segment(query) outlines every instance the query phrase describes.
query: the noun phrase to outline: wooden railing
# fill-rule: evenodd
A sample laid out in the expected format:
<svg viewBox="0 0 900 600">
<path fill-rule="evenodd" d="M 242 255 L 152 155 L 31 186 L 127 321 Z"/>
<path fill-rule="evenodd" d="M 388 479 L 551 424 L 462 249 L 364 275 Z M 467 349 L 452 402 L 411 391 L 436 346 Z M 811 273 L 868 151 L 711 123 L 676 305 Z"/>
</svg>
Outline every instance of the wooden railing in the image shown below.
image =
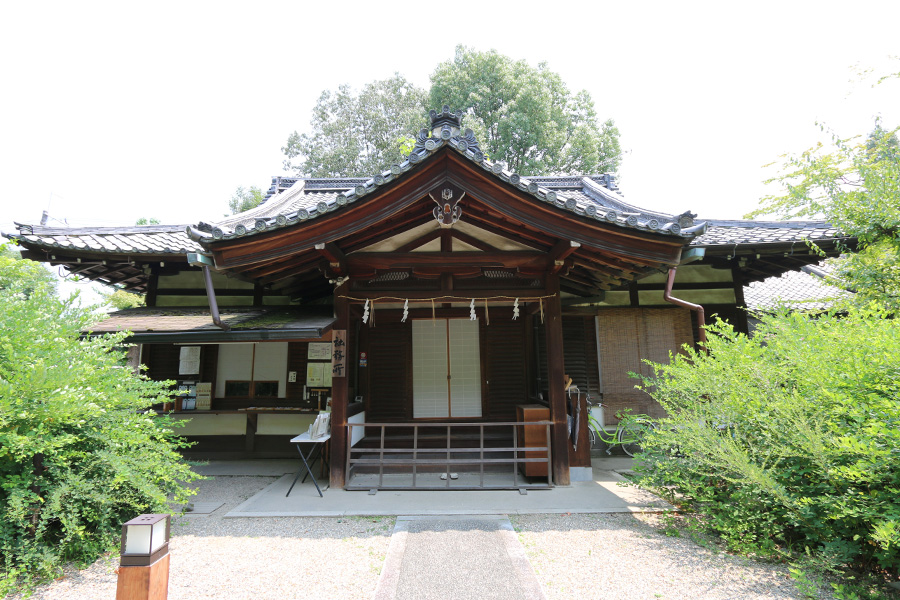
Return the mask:
<svg viewBox="0 0 900 600">
<path fill-rule="evenodd" d="M 517 489 L 523 492 L 529 489 L 550 489 L 553 485 L 550 441 L 552 421 L 531 421 L 527 422 L 487 422 L 470 423 L 448 422 L 406 423 L 348 423 L 346 463 L 347 490 L 446 490 Z M 378 444 L 374 447 L 355 447 L 351 445 L 353 426 L 379 430 Z M 485 447 L 485 428 L 501 429 L 512 428 L 512 446 Z M 535 483 L 519 473 L 519 465 L 529 463 L 546 463 L 546 482 Z M 544 445 L 519 446 L 519 432 L 522 427 L 543 428 Z M 387 447 L 386 442 L 393 442 L 385 436 L 387 430 L 411 429 L 412 447 Z M 441 430 L 446 432 L 436 437 L 446 437 L 446 446 L 422 448 L 419 443 L 424 439 L 419 435 L 422 429 L 429 431 Z M 458 435 L 454 438 L 454 431 L 478 429 L 478 446 L 452 447 L 453 440 L 464 441 L 466 437 Z M 437 473 L 443 473 L 440 486 L 429 482 L 419 486 L 417 481 L 426 475 L 432 476 Z M 497 465 L 509 464 L 511 471 L 508 484 L 503 483 L 505 470 L 496 470 Z M 354 484 L 354 468 L 361 472 L 366 466 L 373 472 L 357 475 L 362 481 Z M 464 475 L 463 481 L 451 480 L 451 474 L 458 471 Z M 477 485 L 474 477 L 475 471 L 452 467 L 477 467 Z M 373 475 L 377 468 L 377 483 L 372 476 L 366 480 L 363 475 Z M 432 434 L 426 437 L 433 441 L 436 435 Z M 486 480 L 485 466 L 490 467 Z"/>
</svg>

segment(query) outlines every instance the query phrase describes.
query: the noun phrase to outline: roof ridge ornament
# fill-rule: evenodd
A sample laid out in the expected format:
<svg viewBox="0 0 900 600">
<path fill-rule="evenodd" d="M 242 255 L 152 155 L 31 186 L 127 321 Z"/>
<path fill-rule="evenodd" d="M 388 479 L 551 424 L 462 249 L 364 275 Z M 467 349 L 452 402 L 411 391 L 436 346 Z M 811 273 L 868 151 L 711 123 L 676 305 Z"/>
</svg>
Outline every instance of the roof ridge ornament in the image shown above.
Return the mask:
<svg viewBox="0 0 900 600">
<path fill-rule="evenodd" d="M 414 164 L 418 163 L 426 154 L 432 152 L 445 145 L 449 145 L 462 153 L 474 158 L 476 163 L 481 163 L 484 159 L 484 154 L 474 133 L 471 129 L 462 130 L 461 125 L 463 110 L 451 111 L 448 105 L 443 105 L 441 112 L 430 110 L 431 129 L 424 127 L 416 134 L 414 146 L 408 157 L 409 161 Z"/>
<path fill-rule="evenodd" d="M 429 112 L 431 123 L 431 130 L 434 137 L 442 137 L 441 133 L 445 126 L 451 130 L 451 137 L 458 135 L 461 128 L 461 122 L 463 111 L 458 109 L 456 112 L 451 112 L 449 105 L 444 104 L 440 113 L 433 109 Z"/>
</svg>

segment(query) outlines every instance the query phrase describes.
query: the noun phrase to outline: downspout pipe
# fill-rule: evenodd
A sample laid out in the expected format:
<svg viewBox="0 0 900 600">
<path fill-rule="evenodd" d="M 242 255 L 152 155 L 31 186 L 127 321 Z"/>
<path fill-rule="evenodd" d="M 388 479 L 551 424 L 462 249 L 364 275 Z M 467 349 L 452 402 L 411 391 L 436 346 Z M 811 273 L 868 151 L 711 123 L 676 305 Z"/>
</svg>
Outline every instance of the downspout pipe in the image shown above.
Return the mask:
<svg viewBox="0 0 900 600">
<path fill-rule="evenodd" d="M 209 267 L 206 264 L 202 267 L 206 289 L 212 319 L 213 323 L 224 331 L 229 331 L 231 327 L 222 321 L 220 316 L 210 271 Z"/>
<path fill-rule="evenodd" d="M 705 309 L 699 304 L 692 303 L 672 296 L 672 292 L 676 275 L 677 267 L 671 267 L 668 272 L 667 280 L 663 294 L 663 297 L 666 302 L 688 309 L 696 313 L 698 324 L 698 338 L 700 343 L 705 345 L 707 339 L 705 329 Z M 680 264 L 686 264 L 703 258 L 705 254 L 705 249 L 692 249 L 684 254 Z"/>
<path fill-rule="evenodd" d="M 210 267 L 213 263 L 210 257 L 197 253 L 187 253 L 187 262 L 192 266 L 198 266 L 202 268 L 206 291 L 207 296 L 210 308 L 211 317 L 214 324 L 224 331 L 228 331 L 232 328 L 225 323 L 221 319 L 219 312 L 213 284 L 211 276 Z"/>
</svg>

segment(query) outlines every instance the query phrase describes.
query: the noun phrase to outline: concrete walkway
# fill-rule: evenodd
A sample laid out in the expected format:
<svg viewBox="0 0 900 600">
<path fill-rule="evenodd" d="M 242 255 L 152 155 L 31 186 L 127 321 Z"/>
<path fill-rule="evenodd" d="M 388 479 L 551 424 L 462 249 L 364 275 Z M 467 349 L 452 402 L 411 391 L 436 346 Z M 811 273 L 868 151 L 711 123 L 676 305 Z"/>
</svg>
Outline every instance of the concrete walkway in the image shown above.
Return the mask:
<svg viewBox="0 0 900 600">
<path fill-rule="evenodd" d="M 378 600 L 442 600 L 448 598 L 456 600 L 544 600 L 545 596 L 530 564 L 508 518 L 488 515 L 431 517 L 400 516 L 397 520 L 389 549 L 374 598 Z"/>
<path fill-rule="evenodd" d="M 626 480 L 618 471 L 630 469 L 633 459 L 613 458 L 598 458 L 593 461 L 593 480 L 547 490 L 532 490 L 524 495 L 515 490 L 441 491 L 380 491 L 373 495 L 363 491 L 348 491 L 337 489 L 323 489 L 324 497 L 320 498 L 310 480 L 294 487 L 289 497 L 285 497 L 298 464 L 290 461 L 247 461 L 213 463 L 197 470 L 208 475 L 282 475 L 279 479 L 228 513 L 226 517 L 260 517 L 398 515 L 506 515 L 510 514 L 659 512 L 673 507 L 650 493 L 634 487 L 621 485 Z"/>
</svg>

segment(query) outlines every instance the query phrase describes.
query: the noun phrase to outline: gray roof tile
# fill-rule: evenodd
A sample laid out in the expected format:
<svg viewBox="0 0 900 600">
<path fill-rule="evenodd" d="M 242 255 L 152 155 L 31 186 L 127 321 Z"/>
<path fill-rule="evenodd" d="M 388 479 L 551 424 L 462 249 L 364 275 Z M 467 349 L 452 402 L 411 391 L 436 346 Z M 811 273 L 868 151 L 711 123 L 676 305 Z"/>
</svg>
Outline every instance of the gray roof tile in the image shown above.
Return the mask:
<svg viewBox="0 0 900 600">
<path fill-rule="evenodd" d="M 64 249 L 115 254 L 125 254 L 133 256 L 144 255 L 177 254 L 202 251 L 201 246 L 187 236 L 183 225 L 166 225 L 107 227 L 55 228 L 17 224 L 18 233 L 3 233 L 7 238 L 20 240 L 25 246 L 48 249 Z"/>
<path fill-rule="evenodd" d="M 801 242 L 805 240 L 822 241 L 847 237 L 831 224 L 824 221 L 777 221 L 721 220 L 707 220 L 709 227 L 705 233 L 692 240 L 691 246 L 705 247 L 735 245 L 751 245 Z"/>
<path fill-rule="evenodd" d="M 834 306 L 837 301 L 850 297 L 852 293 L 830 284 L 822 277 L 830 275 L 830 269 L 825 265 L 803 267 L 800 271 L 789 271 L 778 277 L 771 277 L 759 282 L 753 282 L 744 288 L 745 301 L 749 310 L 756 312 L 765 312 L 781 306 L 793 310 L 825 310 Z"/>
</svg>

